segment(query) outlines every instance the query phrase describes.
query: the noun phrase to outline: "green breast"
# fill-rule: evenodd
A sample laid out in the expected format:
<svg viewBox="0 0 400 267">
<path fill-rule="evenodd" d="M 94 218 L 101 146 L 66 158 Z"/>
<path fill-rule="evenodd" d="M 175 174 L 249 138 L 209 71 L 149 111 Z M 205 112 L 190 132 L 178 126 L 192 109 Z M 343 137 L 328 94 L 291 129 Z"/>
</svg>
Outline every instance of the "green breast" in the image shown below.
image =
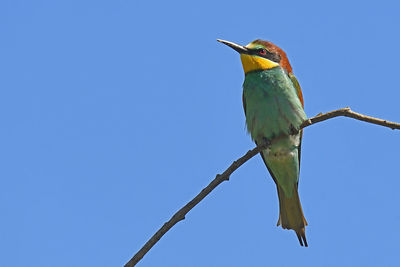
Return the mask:
<svg viewBox="0 0 400 267">
<path fill-rule="evenodd" d="M 292 83 L 288 76 L 279 66 L 268 70 L 251 72 L 247 74 L 243 85 L 244 103 L 245 107 L 247 128 L 250 133 L 253 140 L 259 140 L 263 138 L 271 139 L 280 135 L 284 134 L 288 135 L 290 133 L 291 125 L 297 129 L 306 118 L 303 108 Z"/>
</svg>

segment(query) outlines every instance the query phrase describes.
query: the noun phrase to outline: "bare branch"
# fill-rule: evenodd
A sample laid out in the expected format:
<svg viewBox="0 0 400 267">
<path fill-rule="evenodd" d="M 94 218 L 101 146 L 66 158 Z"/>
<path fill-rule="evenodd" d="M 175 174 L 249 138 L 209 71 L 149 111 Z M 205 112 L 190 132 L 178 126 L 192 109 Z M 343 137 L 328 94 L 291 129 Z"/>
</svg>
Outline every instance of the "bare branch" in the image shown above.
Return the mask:
<svg viewBox="0 0 400 267">
<path fill-rule="evenodd" d="M 215 179 L 208 185 L 195 197 L 171 217 L 146 243 L 129 261 L 124 267 L 134 267 L 143 257 L 161 238 L 167 232 L 178 222 L 185 219 L 185 215 L 202 200 L 213 190 L 220 184 L 225 181 L 229 180 L 231 174 L 247 161 L 265 149 L 271 144 L 265 143 L 250 150 L 243 156 L 234 162 L 221 174 L 216 175 Z M 359 120 L 391 128 L 392 129 L 400 129 L 400 124 L 368 116 L 351 111 L 351 109 L 347 107 L 326 113 L 320 114 L 305 121 L 299 128 L 301 129 L 320 122 L 336 117 L 341 116 L 350 117 Z"/>
<path fill-rule="evenodd" d="M 368 116 L 359 113 L 353 112 L 349 107 L 345 107 L 347 108 L 344 108 L 318 115 L 303 122 L 300 128 L 304 128 L 316 123 L 321 122 L 325 120 L 340 116 L 350 117 L 359 120 L 374 124 L 375 124 L 387 127 L 393 129 L 400 129 L 400 124 Z"/>
<path fill-rule="evenodd" d="M 162 236 L 178 222 L 185 219 L 185 215 L 214 189 L 220 184 L 225 181 L 229 180 L 231 174 L 242 165 L 247 161 L 257 154 L 261 152 L 263 149 L 267 148 L 268 144 L 263 144 L 253 149 L 248 151 L 244 156 L 235 161 L 221 174 L 216 175 L 215 179 L 207 186 L 194 198 L 183 207 L 171 217 L 171 219 L 162 226 L 146 243 L 134 256 L 124 267 L 130 267 L 135 266 L 150 249 L 159 241 Z"/>
</svg>

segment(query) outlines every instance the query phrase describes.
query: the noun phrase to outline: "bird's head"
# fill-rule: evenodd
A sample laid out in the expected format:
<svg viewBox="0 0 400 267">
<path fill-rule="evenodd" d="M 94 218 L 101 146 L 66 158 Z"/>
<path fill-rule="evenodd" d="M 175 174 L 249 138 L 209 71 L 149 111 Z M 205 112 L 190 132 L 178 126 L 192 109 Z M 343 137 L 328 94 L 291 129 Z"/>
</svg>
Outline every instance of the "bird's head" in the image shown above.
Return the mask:
<svg viewBox="0 0 400 267">
<path fill-rule="evenodd" d="M 240 53 L 242 63 L 245 74 L 252 71 L 265 70 L 273 68 L 280 66 L 288 73 L 292 73 L 292 69 L 285 52 L 273 43 L 267 41 L 259 40 L 259 39 L 252 42 L 245 46 L 243 46 L 227 41 L 218 39 L 216 40 L 230 47 L 236 51 Z"/>
</svg>

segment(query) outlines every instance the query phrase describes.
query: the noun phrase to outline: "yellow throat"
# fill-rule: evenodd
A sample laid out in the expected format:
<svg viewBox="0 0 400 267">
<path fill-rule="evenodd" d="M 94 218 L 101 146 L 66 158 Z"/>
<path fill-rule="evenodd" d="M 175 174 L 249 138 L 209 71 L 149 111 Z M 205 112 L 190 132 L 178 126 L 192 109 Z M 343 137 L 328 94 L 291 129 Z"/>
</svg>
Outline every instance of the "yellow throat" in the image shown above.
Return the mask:
<svg viewBox="0 0 400 267">
<path fill-rule="evenodd" d="M 255 55 L 241 54 L 241 59 L 243 67 L 245 73 L 256 70 L 264 70 L 273 68 L 279 66 L 279 64 L 268 59 L 256 56 Z"/>
</svg>

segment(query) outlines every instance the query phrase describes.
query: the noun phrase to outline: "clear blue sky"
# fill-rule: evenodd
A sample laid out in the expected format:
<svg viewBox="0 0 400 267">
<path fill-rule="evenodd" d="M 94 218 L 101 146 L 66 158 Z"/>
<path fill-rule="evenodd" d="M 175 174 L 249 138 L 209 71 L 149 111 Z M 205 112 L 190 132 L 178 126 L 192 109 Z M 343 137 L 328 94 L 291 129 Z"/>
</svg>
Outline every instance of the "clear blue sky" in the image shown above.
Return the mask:
<svg viewBox="0 0 400 267">
<path fill-rule="evenodd" d="M 286 51 L 302 87 L 307 116 L 347 106 L 358 112 L 400 122 L 399 47 L 399 3 L 382 1 L 314 1 L 196 1 L 34 1 L 6 0 L 0 2 L 0 124 L 0 266 L 66 267 L 85 266 L 122 266 L 170 216 L 194 196 L 233 161 L 254 146 L 246 132 L 241 100 L 243 72 L 236 52 L 215 41 L 220 38 L 244 44 L 258 38 L 274 41 Z M 308 128 L 304 132 L 300 186 L 301 199 L 309 226 L 306 230 L 309 248 L 300 247 L 294 233 L 277 227 L 278 206 L 275 186 L 259 156 L 249 161 L 188 214 L 185 220 L 174 227 L 143 259 L 139 266 L 172 266 L 176 267 L 227 266 L 398 266 L 400 231 L 400 182 L 399 168 L 400 132 L 345 118 L 337 118 Z"/>
</svg>

